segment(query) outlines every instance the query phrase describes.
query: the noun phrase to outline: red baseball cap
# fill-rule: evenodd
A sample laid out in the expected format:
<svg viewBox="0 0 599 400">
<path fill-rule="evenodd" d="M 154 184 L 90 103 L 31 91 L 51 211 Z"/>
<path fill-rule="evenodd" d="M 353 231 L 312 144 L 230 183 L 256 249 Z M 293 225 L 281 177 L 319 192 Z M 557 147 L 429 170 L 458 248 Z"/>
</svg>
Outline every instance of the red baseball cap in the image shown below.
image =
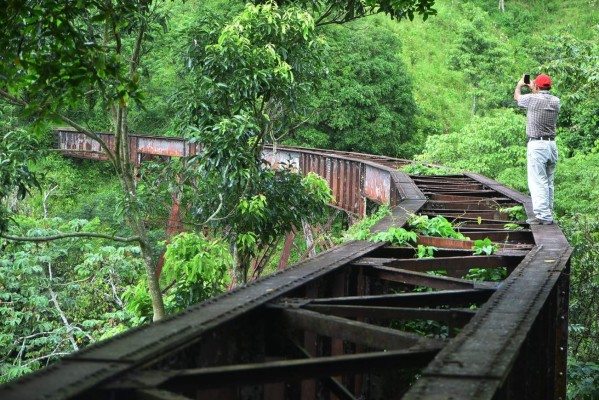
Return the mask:
<svg viewBox="0 0 599 400">
<path fill-rule="evenodd" d="M 548 75 L 544 74 L 539 74 L 534 81 L 534 84 L 540 88 L 541 89 L 549 89 L 552 87 L 552 83 L 551 79 Z"/>
</svg>

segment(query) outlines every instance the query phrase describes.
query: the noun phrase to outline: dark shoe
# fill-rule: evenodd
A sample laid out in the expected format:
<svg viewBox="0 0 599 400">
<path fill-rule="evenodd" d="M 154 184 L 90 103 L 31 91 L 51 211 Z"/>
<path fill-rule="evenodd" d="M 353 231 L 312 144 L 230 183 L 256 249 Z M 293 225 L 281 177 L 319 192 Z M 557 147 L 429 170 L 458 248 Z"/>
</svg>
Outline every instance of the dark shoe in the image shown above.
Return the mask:
<svg viewBox="0 0 599 400">
<path fill-rule="evenodd" d="M 526 223 L 530 225 L 549 225 L 553 224 L 553 220 L 547 221 L 549 220 L 543 220 L 535 218 L 531 218 L 526 220 Z"/>
</svg>

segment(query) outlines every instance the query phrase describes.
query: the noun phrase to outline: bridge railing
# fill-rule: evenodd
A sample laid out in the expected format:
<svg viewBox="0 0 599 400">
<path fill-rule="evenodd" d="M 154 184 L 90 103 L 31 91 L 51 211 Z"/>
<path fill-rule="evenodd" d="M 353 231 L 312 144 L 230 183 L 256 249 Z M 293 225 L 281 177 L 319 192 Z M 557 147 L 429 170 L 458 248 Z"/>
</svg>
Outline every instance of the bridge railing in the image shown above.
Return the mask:
<svg viewBox="0 0 599 400">
<path fill-rule="evenodd" d="M 396 183 L 410 181 L 406 174 L 401 173 L 396 170 L 399 166 L 410 164 L 408 160 L 400 160 L 379 156 L 370 156 L 366 161 L 363 154 L 330 151 L 325 154 L 316 152 L 312 149 L 297 147 L 266 146 L 262 156 L 274 166 L 284 163 L 292 166 L 302 173 L 315 172 L 326 180 L 335 199 L 334 205 L 350 213 L 363 217 L 366 209 L 366 199 L 381 204 L 395 205 L 401 198 L 418 198 L 422 196 L 414 185 L 407 194 L 402 186 Z M 171 137 L 150 136 L 139 134 L 130 134 L 130 143 L 129 147 L 131 162 L 139 166 L 148 156 L 173 157 L 188 157 L 197 154 L 198 146 L 181 138 Z M 98 160 L 109 160 L 97 141 L 71 128 L 58 128 L 54 130 L 57 138 L 57 147 L 64 156 Z M 113 151 L 115 144 L 114 134 L 103 132 L 97 134 L 107 145 Z"/>
</svg>

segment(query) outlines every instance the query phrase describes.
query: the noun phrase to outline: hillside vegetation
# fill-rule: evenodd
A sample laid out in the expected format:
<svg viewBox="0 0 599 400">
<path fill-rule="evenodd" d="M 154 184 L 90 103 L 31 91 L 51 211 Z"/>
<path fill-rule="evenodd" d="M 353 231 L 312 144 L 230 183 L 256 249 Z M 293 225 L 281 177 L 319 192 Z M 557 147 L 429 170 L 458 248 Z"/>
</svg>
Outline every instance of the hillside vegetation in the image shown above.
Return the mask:
<svg viewBox="0 0 599 400">
<path fill-rule="evenodd" d="M 412 21 L 397 9 L 388 15 L 344 9 L 339 1 L 330 20 L 319 20 L 318 2 L 299 0 L 256 6 L 221 0 L 159 1 L 141 17 L 136 0 L 115 1 L 114 10 L 100 10 L 94 20 L 86 10 L 64 11 L 59 0 L 46 1 L 47 12 L 80 19 L 99 37 L 103 21 L 120 21 L 105 47 L 83 39 L 78 48 L 61 22 L 50 25 L 36 12 L 31 18 L 62 37 L 64 46 L 28 33 L 16 54 L 11 30 L 0 31 L 0 78 L 6 82 L 0 91 L 0 236 L 0 383 L 42 367 L 72 351 L 221 293 L 227 288 L 273 270 L 282 238 L 294 225 L 331 223 L 324 205 L 330 197 L 324 182 L 313 175 L 301 180 L 289 170 L 266 171 L 256 162 L 261 145 L 269 142 L 378 154 L 430 162 L 485 175 L 526 193 L 525 114 L 514 107 L 513 90 L 523 73 L 551 75 L 555 83 L 552 92 L 562 99 L 558 137 L 560 156 L 556 178 L 556 217 L 572 245 L 569 368 L 569 394 L 572 399 L 599 399 L 599 119 L 599 3 L 595 0 L 506 0 L 502 11 L 497 0 L 437 0 L 426 21 L 416 12 Z M 138 171 L 120 161 L 117 153 L 111 163 L 82 162 L 63 158 L 50 150 L 53 140 L 49 128 L 74 122 L 83 130 L 119 132 L 125 139 L 128 132 L 185 137 L 204 144 L 206 157 L 160 164 L 147 163 Z M 173 237 L 167 233 L 165 223 L 176 200 L 187 233 Z M 36 243 L 26 238 L 61 235 L 68 231 L 89 236 Z M 297 241 L 290 261 L 299 260 L 307 250 L 305 242 Z M 335 220 L 335 235 L 348 222 Z M 90 58 L 77 65 L 75 55 Z M 163 269 L 156 282 L 151 272 Z"/>
</svg>

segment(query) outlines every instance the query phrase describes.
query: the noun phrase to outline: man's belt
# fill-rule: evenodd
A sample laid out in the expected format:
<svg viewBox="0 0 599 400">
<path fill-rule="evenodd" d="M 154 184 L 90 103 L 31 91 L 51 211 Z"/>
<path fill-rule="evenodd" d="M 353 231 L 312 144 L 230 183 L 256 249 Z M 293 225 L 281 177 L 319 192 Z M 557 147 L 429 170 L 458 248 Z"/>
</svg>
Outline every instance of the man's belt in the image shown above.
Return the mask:
<svg viewBox="0 0 599 400">
<path fill-rule="evenodd" d="M 555 140 L 555 137 L 553 136 L 541 136 L 537 137 L 528 137 L 528 141 L 542 140 L 553 141 Z"/>
</svg>

